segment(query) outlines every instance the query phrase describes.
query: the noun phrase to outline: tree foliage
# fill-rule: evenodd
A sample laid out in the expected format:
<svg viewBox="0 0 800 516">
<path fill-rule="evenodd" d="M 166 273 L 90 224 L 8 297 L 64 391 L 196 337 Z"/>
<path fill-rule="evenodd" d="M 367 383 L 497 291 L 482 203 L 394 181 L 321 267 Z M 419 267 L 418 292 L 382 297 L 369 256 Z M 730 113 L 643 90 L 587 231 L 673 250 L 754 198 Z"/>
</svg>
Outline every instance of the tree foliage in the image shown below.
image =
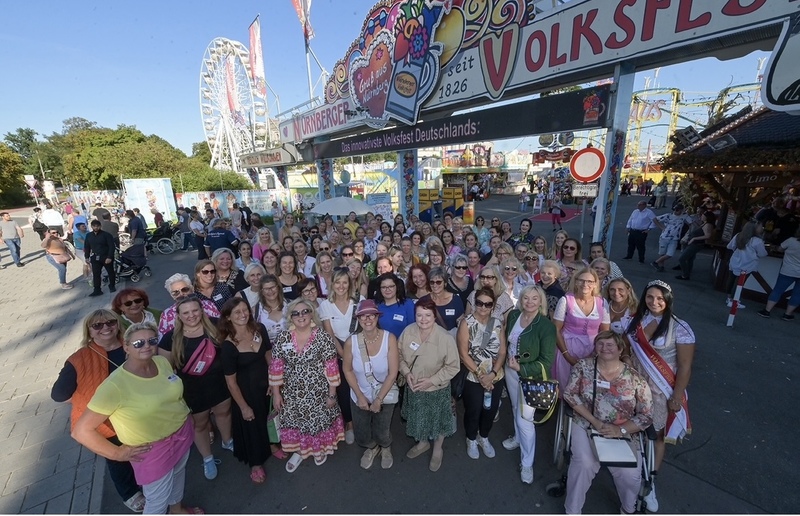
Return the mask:
<svg viewBox="0 0 800 516">
<path fill-rule="evenodd" d="M 13 149 L 4 143 L 0 143 L 0 207 L 9 207 L 22 205 L 29 201 L 30 197 L 26 190 L 23 176 L 25 172 L 25 168 L 22 157 Z"/>
</svg>

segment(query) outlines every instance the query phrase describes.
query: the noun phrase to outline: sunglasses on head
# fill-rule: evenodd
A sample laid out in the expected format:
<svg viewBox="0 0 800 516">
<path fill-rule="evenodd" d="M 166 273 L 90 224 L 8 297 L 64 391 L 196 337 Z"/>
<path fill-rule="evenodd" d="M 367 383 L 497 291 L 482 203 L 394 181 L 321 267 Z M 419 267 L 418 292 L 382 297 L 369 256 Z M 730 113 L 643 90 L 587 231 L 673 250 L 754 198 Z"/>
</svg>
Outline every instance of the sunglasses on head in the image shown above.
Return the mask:
<svg viewBox="0 0 800 516">
<path fill-rule="evenodd" d="M 297 317 L 309 315 L 312 311 L 311 309 L 307 308 L 297 311 L 292 311 L 290 315 L 294 318 Z"/>
<path fill-rule="evenodd" d="M 131 342 L 130 344 L 133 348 L 137 349 L 141 349 L 146 344 L 152 347 L 157 347 L 159 341 L 158 337 L 153 337 L 146 339 L 139 339 Z"/>
<path fill-rule="evenodd" d="M 123 303 L 122 304 L 127 307 L 129 307 L 133 305 L 134 304 L 142 304 L 144 300 L 142 299 L 144 298 L 135 298 L 137 299 L 130 300 Z"/>
<path fill-rule="evenodd" d="M 217 273 L 216 269 L 202 269 L 204 270 L 200 270 L 200 273 L 204 275 L 212 275 Z"/>
<path fill-rule="evenodd" d="M 90 325 L 91 328 L 98 331 L 102 329 L 104 326 L 108 328 L 112 328 L 117 326 L 118 322 L 116 319 L 111 319 L 113 320 L 109 320 L 101 322 L 94 323 Z"/>
<path fill-rule="evenodd" d="M 486 302 L 478 300 L 476 300 L 475 303 L 476 307 L 492 308 L 494 306 L 494 302 L 490 301 Z"/>
</svg>

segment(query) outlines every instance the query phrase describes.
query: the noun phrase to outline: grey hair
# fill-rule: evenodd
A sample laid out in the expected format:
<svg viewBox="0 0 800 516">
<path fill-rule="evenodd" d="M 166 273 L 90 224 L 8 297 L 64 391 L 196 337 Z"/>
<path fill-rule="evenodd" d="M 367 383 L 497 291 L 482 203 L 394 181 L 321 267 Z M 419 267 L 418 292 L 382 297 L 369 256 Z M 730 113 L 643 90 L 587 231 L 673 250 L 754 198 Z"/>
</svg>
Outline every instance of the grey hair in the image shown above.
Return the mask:
<svg viewBox="0 0 800 516">
<path fill-rule="evenodd" d="M 175 283 L 181 281 L 185 282 L 187 285 L 191 286 L 194 284 L 188 275 L 180 273 L 176 273 L 169 277 L 165 282 L 164 286 L 167 291 L 171 293 L 171 286 Z"/>
<path fill-rule="evenodd" d="M 222 254 L 229 253 L 231 260 L 231 270 L 238 270 L 238 266 L 236 264 L 236 258 L 233 251 L 228 248 L 219 248 L 212 253 L 211 260 L 216 267 L 219 258 Z"/>
<path fill-rule="evenodd" d="M 466 255 L 462 253 L 458 253 L 460 254 L 457 254 L 451 258 L 451 263 L 454 267 L 460 263 L 462 263 L 466 265 L 468 264 L 468 260 Z"/>
<path fill-rule="evenodd" d="M 430 280 L 434 278 L 441 278 L 446 281 L 448 279 L 448 275 L 444 267 L 433 267 L 428 274 L 428 279 Z"/>
<path fill-rule="evenodd" d="M 262 271 L 262 274 L 266 274 L 266 270 L 265 269 L 261 264 L 255 262 L 250 264 L 244 269 L 244 278 L 246 279 L 254 270 L 259 269 Z"/>
</svg>

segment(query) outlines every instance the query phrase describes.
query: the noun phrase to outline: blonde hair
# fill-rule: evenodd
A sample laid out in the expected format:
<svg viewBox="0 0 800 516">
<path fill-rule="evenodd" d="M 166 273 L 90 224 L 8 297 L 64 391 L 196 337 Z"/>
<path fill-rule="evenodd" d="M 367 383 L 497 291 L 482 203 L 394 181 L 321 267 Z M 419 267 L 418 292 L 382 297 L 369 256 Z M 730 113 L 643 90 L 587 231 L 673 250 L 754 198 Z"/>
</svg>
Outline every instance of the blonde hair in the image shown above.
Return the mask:
<svg viewBox="0 0 800 516">
<path fill-rule="evenodd" d="M 387 257 L 391 260 L 395 255 L 400 254 L 402 255 L 402 251 L 399 247 L 392 246 L 387 253 Z M 405 268 L 404 262 L 403 264 L 402 262 L 394 272 L 403 276 L 406 276 L 408 271 Z M 393 261 L 392 266 L 394 267 Z"/>
<path fill-rule="evenodd" d="M 592 296 L 600 296 L 600 282 L 599 277 L 594 269 L 588 267 L 584 267 L 572 275 L 569 282 L 567 292 L 569 293 L 576 294 L 576 288 L 578 277 L 584 274 L 590 274 L 593 278 L 595 282 L 592 291 Z"/>
<path fill-rule="evenodd" d="M 354 296 L 354 283 L 352 279 L 349 275 L 349 271 L 344 269 L 338 269 L 333 272 L 331 283 L 328 288 L 328 300 L 334 304 L 337 300 L 337 295 L 335 291 L 334 286 L 339 279 L 346 278 L 348 282 L 348 291 L 347 296 L 349 300 L 353 300 Z"/>
<path fill-rule="evenodd" d="M 322 324 L 319 318 L 316 307 L 315 307 L 308 301 L 301 297 L 292 301 L 288 306 L 286 311 L 287 327 L 287 331 L 294 331 L 296 327 L 291 316 L 292 312 L 298 309 L 299 305 L 304 305 L 311 310 L 311 319 L 312 317 L 311 327 L 322 327 Z"/>
<path fill-rule="evenodd" d="M 481 271 L 480 275 L 485 271 L 490 271 L 494 274 L 497 279 L 494 286 L 493 291 L 498 299 L 505 291 L 505 285 L 501 275 L 498 270 L 498 267 L 493 265 L 486 265 Z M 482 288 L 484 288 L 479 278 L 475 283 L 475 293 Z"/>
<path fill-rule="evenodd" d="M 184 304 L 195 303 L 200 307 L 201 315 L 201 324 L 204 329 L 205 336 L 209 338 L 214 345 L 218 347 L 217 338 L 217 331 L 205 312 L 200 298 L 193 296 L 180 301 L 176 305 L 176 313 L 175 326 L 173 331 L 171 357 L 171 363 L 176 370 L 183 366 L 185 357 L 183 357 L 185 344 L 184 340 L 183 329 L 184 324 L 179 315 L 180 309 Z"/>
<path fill-rule="evenodd" d="M 604 289 L 604 298 L 610 303 L 609 289 L 613 283 L 620 282 L 626 287 L 628 294 L 627 308 L 631 314 L 635 314 L 639 304 L 639 301 L 637 296 L 630 281 L 623 277 L 619 277 L 610 280 Z"/>
<path fill-rule="evenodd" d="M 557 247 L 555 243 L 558 236 L 563 234 L 565 238 L 569 238 L 568 232 L 562 229 L 555 232 L 553 236 L 552 245 L 550 249 L 549 255 L 547 255 L 547 259 L 560 259 L 559 255 L 561 250 L 559 245 Z"/>
<path fill-rule="evenodd" d="M 518 277 L 522 271 L 522 267 L 519 261 L 512 255 L 511 257 L 507 258 L 500 263 L 499 269 L 501 270 L 501 274 L 500 279 L 505 285 L 506 280 L 502 273 L 502 272 L 506 266 L 517 267 L 517 271 L 514 277 Z M 506 284 L 506 288 L 513 288 L 513 282 L 511 286 Z"/>
<path fill-rule="evenodd" d="M 83 322 L 83 330 L 81 343 L 81 347 L 87 347 L 93 340 L 90 334 L 89 329 L 90 325 L 100 321 L 117 320 L 117 341 L 118 339 L 121 343 L 123 339 L 123 329 L 121 320 L 118 314 L 109 309 L 97 309 L 87 315 Z"/>
<path fill-rule="evenodd" d="M 212 253 L 211 260 L 217 268 L 217 263 L 220 256 L 226 253 L 230 255 L 231 261 L 231 265 L 230 269 L 237 271 L 239 270 L 236 264 L 236 259 L 234 253 L 230 249 L 226 248 L 219 248 Z"/>
<path fill-rule="evenodd" d="M 537 285 L 527 285 L 520 291 L 516 305 L 516 308 L 521 312 L 523 312 L 523 297 L 535 292 L 539 296 L 540 304 L 538 312 L 541 315 L 547 317 L 548 313 L 548 304 L 547 297 L 541 286 Z"/>
<path fill-rule="evenodd" d="M 124 334 L 123 339 L 125 345 L 131 345 L 131 338 L 134 333 L 145 330 L 150 331 L 155 335 L 158 336 L 158 331 L 154 323 L 148 322 L 143 322 L 139 323 L 135 323 L 128 327 Z"/>
</svg>

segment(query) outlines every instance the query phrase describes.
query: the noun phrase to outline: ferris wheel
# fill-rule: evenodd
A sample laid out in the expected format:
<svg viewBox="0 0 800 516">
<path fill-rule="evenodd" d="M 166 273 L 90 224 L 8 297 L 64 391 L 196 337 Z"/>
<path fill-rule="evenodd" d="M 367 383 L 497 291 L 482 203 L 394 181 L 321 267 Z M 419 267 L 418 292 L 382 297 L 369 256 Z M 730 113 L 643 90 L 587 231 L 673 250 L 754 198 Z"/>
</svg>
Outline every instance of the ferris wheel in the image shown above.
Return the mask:
<svg viewBox="0 0 800 516">
<path fill-rule="evenodd" d="M 268 136 L 266 103 L 254 96 L 254 87 L 251 77 L 249 54 L 247 49 L 242 43 L 224 38 L 216 38 L 208 45 L 203 58 L 200 76 L 200 107 L 204 131 L 212 157 L 210 166 L 222 170 L 232 170 L 246 175 L 244 169 L 239 166 L 239 155 L 265 148 Z"/>
</svg>

